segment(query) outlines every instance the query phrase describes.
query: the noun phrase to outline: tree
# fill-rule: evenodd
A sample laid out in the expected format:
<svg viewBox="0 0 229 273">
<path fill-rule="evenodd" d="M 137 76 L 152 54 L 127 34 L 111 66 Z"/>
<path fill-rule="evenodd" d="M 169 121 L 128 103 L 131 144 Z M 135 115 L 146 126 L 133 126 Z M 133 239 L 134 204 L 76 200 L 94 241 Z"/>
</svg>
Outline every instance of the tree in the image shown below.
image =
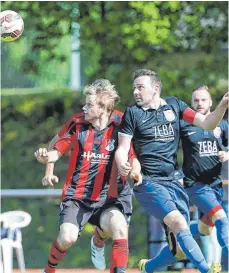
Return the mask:
<svg viewBox="0 0 229 273">
<path fill-rule="evenodd" d="M 149 59 L 161 53 L 201 50 L 209 52 L 218 50 L 227 40 L 227 2 L 176 2 L 170 1 L 164 2 L 156 1 L 146 2 L 136 1 L 132 2 L 114 1 L 84 2 L 2 2 L 3 9 L 13 9 L 18 11 L 23 17 L 25 21 L 25 31 L 24 36 L 27 41 L 27 54 L 23 61 L 23 71 L 28 72 L 39 73 L 39 58 L 44 62 L 55 59 L 65 63 L 70 51 L 71 22 L 78 22 L 81 27 L 81 50 L 85 73 L 88 78 L 98 75 L 111 74 L 131 65 L 145 65 Z M 68 52 L 57 50 L 60 41 L 68 36 Z M 106 70 L 110 67 L 111 71 Z"/>
</svg>

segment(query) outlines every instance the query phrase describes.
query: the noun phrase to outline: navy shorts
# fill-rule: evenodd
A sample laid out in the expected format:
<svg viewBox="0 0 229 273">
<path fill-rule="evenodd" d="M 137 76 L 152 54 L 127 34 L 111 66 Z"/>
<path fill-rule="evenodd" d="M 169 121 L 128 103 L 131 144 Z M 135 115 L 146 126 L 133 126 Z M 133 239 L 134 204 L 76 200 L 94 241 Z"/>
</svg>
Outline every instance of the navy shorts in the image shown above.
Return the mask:
<svg viewBox="0 0 229 273">
<path fill-rule="evenodd" d="M 60 206 L 61 209 L 59 221 L 59 226 L 64 223 L 71 223 L 79 227 L 79 234 L 87 222 L 98 227 L 102 230 L 100 226 L 100 217 L 103 212 L 107 209 L 111 207 L 116 207 L 121 211 L 125 218 L 128 224 L 129 224 L 132 213 L 132 193 L 130 189 L 127 190 L 122 192 L 118 198 L 110 198 L 104 201 L 104 203 L 99 207 L 95 206 L 93 202 L 85 202 L 81 200 L 75 199 L 67 200 L 62 202 Z"/>
<path fill-rule="evenodd" d="M 152 182 L 148 180 L 143 180 L 142 184 L 134 188 L 134 193 L 135 197 L 140 204 L 146 211 L 150 215 L 151 215 L 160 220 L 163 221 L 164 217 L 169 213 L 174 210 L 179 210 L 180 212 L 185 218 L 188 224 L 190 223 L 189 210 L 189 201 L 188 196 L 179 181 L 162 181 Z"/>
<path fill-rule="evenodd" d="M 219 184 L 213 187 L 210 187 L 209 185 L 198 182 L 191 187 L 187 188 L 186 189 L 186 193 L 187 191 L 190 200 L 199 210 L 199 211 L 203 213 L 205 217 L 210 218 L 214 215 L 215 212 L 222 208 L 221 206 L 223 198 L 223 191 L 222 184 Z"/>
</svg>

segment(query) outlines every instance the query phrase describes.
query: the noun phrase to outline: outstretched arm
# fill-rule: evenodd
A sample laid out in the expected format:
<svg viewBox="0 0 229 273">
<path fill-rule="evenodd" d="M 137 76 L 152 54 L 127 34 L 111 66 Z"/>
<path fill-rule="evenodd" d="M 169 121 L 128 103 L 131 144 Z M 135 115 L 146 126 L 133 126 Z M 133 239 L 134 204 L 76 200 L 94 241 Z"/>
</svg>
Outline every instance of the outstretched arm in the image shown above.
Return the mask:
<svg viewBox="0 0 229 273">
<path fill-rule="evenodd" d="M 217 106 L 215 110 L 211 113 L 209 115 L 205 116 L 199 113 L 196 113 L 194 118 L 193 123 L 194 125 L 204 129 L 207 130 L 214 130 L 222 119 L 228 107 L 228 101 L 229 95 L 227 92 L 223 97 L 220 102 Z"/>
</svg>

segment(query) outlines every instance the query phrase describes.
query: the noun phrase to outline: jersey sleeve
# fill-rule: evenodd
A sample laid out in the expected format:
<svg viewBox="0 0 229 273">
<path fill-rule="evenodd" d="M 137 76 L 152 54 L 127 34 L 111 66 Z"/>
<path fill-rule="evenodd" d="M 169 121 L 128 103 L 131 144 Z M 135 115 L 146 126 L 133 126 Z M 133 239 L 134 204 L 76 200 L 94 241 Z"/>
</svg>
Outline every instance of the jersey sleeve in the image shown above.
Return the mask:
<svg viewBox="0 0 229 273">
<path fill-rule="evenodd" d="M 131 107 L 128 107 L 125 112 L 123 117 L 122 120 L 120 127 L 120 134 L 122 134 L 132 136 L 134 135 L 135 126 L 135 122 L 134 115 L 133 115 Z"/>
<path fill-rule="evenodd" d="M 186 103 L 180 100 L 178 100 L 179 105 L 182 119 L 187 122 L 191 124 L 193 124 L 194 119 L 196 114 L 196 111 L 192 110 Z"/>
<path fill-rule="evenodd" d="M 67 132 L 62 135 L 59 140 L 55 143 L 54 148 L 55 149 L 60 152 L 60 153 L 65 154 L 69 151 L 70 148 L 73 143 L 76 133 L 76 126 L 74 122 L 72 121 L 73 122 L 72 126 L 70 122 L 69 127 L 67 130 Z"/>
<path fill-rule="evenodd" d="M 58 134 L 59 137 L 61 137 L 68 132 L 69 127 L 71 127 L 71 125 L 73 122 L 74 116 L 72 116 L 69 120 L 65 122 L 57 134 Z"/>
</svg>

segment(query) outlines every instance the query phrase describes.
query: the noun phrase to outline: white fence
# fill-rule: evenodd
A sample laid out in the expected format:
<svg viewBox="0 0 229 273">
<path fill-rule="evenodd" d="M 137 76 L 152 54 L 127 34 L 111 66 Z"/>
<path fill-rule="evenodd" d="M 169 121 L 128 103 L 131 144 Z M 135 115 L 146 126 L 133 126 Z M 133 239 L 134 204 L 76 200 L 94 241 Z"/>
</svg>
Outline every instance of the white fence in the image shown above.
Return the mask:
<svg viewBox="0 0 229 273">
<path fill-rule="evenodd" d="M 5 190 L 1 190 L 1 198 L 11 198 L 13 197 L 18 198 L 22 198 L 39 197 L 61 197 L 62 190 L 60 189 L 3 189 Z"/>
</svg>

